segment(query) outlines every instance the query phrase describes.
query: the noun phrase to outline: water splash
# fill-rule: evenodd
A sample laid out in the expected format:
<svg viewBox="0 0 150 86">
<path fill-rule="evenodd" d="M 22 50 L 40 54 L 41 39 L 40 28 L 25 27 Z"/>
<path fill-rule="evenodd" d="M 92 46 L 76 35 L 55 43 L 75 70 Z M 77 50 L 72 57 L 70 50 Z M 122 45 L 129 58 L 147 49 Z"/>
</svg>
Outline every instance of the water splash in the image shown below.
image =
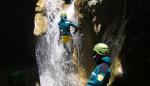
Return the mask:
<svg viewBox="0 0 150 86">
<path fill-rule="evenodd" d="M 63 44 L 58 44 L 59 35 L 58 22 L 60 18 L 59 19 L 60 10 L 62 10 L 62 6 L 63 2 L 60 1 L 62 0 L 47 0 L 46 3 L 46 13 L 48 20 L 48 30 L 46 34 L 42 35 L 39 39 L 37 43 L 36 50 L 36 54 L 38 66 L 39 71 L 40 81 L 41 86 L 79 86 L 79 81 L 78 77 L 74 72 L 67 74 L 66 73 L 67 70 L 66 69 L 64 54 L 65 50 L 62 45 Z M 75 20 L 75 18 L 73 18 L 74 11 L 71 11 L 70 15 L 69 13 L 69 18 Z M 75 3 L 72 3 L 72 5 L 68 9 L 73 10 L 74 6 L 73 5 Z M 65 10 L 68 11 L 67 9 Z"/>
</svg>

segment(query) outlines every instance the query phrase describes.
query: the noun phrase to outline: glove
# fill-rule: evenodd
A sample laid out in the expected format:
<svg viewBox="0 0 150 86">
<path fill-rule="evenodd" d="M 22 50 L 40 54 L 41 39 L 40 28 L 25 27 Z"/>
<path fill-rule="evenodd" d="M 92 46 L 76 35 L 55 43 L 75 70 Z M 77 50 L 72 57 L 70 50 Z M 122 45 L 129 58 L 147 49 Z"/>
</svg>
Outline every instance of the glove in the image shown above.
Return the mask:
<svg viewBox="0 0 150 86">
<path fill-rule="evenodd" d="M 75 28 L 75 32 L 74 30 L 73 34 L 77 34 L 76 33 L 78 30 L 78 28 Z"/>
</svg>

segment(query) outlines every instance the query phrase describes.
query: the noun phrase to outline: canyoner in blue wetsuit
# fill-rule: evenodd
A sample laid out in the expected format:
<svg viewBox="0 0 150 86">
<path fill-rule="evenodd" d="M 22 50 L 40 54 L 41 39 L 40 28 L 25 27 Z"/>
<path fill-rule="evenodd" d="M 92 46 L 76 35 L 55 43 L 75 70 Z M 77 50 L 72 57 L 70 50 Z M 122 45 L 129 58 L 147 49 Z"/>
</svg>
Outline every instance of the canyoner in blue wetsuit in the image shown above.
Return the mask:
<svg viewBox="0 0 150 86">
<path fill-rule="evenodd" d="M 107 86 L 107 85 L 109 81 L 111 69 L 110 68 L 111 60 L 109 56 L 108 57 L 108 52 L 109 50 L 107 45 L 103 43 L 99 43 L 95 45 L 93 49 L 95 53 L 94 57 L 93 57 L 96 62 L 96 66 L 97 65 L 91 74 L 86 86 Z"/>
<path fill-rule="evenodd" d="M 63 45 L 67 52 L 68 56 L 67 56 L 69 60 L 71 56 L 73 51 L 72 49 L 73 47 L 72 39 L 72 35 L 70 29 L 71 26 L 75 28 L 74 32 L 72 33 L 75 34 L 78 30 L 78 24 L 74 22 L 67 20 L 67 14 L 65 13 L 61 13 L 60 18 L 61 16 L 61 18 L 58 24 L 60 33 L 59 43 L 60 41 L 64 44 Z M 70 47 L 67 46 L 68 43 L 70 43 Z"/>
</svg>

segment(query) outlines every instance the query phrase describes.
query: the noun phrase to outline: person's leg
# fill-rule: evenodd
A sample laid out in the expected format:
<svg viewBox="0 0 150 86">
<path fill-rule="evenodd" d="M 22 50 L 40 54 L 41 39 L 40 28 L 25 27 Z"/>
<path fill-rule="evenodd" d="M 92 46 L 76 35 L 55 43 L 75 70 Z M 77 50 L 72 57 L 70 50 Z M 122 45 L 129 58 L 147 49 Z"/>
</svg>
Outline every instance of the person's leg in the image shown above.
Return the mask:
<svg viewBox="0 0 150 86">
<path fill-rule="evenodd" d="M 64 47 L 66 51 L 66 56 L 67 60 L 70 60 L 71 56 L 70 58 L 71 52 L 68 46 L 66 45 L 68 44 L 63 44 Z"/>
<path fill-rule="evenodd" d="M 73 54 L 74 48 L 73 39 L 70 40 L 70 46 L 72 56 Z"/>
<path fill-rule="evenodd" d="M 65 56 L 65 67 L 66 71 L 64 72 L 69 73 L 73 70 L 71 70 L 72 68 L 71 67 L 72 63 L 71 59 L 72 61 L 71 56 L 71 51 L 69 50 L 69 46 L 66 44 L 64 44 L 64 47 L 66 51 Z"/>
<path fill-rule="evenodd" d="M 68 57 L 71 58 L 72 56 L 72 41 L 71 36 L 64 36 L 63 39 L 63 43 L 65 44 L 63 44 L 67 54 L 68 54 Z"/>
</svg>

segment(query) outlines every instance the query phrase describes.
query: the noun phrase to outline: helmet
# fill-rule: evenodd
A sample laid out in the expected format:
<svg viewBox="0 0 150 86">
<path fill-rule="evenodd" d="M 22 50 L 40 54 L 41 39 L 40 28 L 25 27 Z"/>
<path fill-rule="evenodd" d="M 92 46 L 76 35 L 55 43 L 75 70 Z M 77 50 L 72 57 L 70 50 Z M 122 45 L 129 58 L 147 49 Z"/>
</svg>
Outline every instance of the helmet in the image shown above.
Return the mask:
<svg viewBox="0 0 150 86">
<path fill-rule="evenodd" d="M 62 18 L 67 19 L 67 13 L 63 12 L 60 14 L 61 19 Z"/>
<path fill-rule="evenodd" d="M 108 54 L 109 49 L 107 44 L 103 43 L 99 43 L 95 45 L 93 49 L 94 51 L 100 55 L 104 55 Z"/>
</svg>

